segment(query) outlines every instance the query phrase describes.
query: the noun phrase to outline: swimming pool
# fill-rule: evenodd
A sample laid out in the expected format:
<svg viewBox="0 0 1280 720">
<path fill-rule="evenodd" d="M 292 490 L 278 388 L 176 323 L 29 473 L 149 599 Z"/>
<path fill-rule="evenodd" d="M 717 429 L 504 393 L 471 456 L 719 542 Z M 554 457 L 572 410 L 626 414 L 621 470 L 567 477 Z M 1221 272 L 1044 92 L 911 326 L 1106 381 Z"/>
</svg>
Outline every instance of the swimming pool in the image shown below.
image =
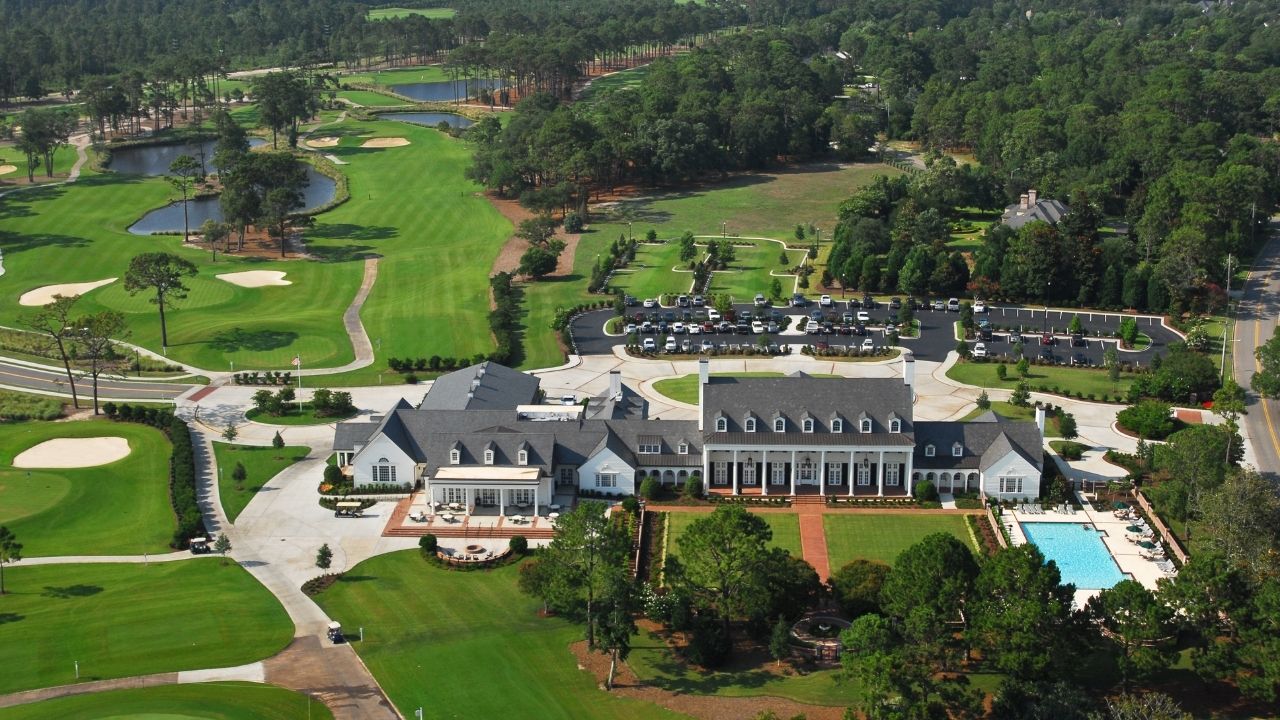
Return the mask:
<svg viewBox="0 0 1280 720">
<path fill-rule="evenodd" d="M 1047 560 L 1054 560 L 1060 570 L 1062 582 L 1074 584 L 1077 589 L 1108 589 L 1125 579 L 1098 532 L 1091 528 L 1086 530 L 1080 523 L 1052 523 L 1022 522 L 1021 527 L 1028 540 L 1036 545 Z"/>
</svg>

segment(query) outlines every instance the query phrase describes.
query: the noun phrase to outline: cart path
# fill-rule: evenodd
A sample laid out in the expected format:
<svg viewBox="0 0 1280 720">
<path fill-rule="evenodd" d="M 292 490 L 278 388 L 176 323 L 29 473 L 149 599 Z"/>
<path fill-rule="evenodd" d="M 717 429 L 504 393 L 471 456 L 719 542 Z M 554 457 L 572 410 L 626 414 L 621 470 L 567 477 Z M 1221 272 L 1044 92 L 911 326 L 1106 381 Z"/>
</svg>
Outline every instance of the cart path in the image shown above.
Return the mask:
<svg viewBox="0 0 1280 720">
<path fill-rule="evenodd" d="M 262 661 L 239 666 L 199 670 L 170 672 L 130 677 L 85 682 L 18 692 L 0 696 L 0 708 L 11 707 L 64 697 L 125 689 L 144 688 L 180 684 L 235 681 L 264 683 L 268 671 Z"/>
<path fill-rule="evenodd" d="M 139 564 L 162 563 L 201 558 L 217 557 L 211 554 L 207 555 L 193 555 L 188 551 L 174 551 L 155 554 L 131 555 L 114 555 L 110 556 L 98 555 L 27 557 L 12 564 L 18 567 L 24 567 L 44 565 L 81 564 Z"/>
<path fill-rule="evenodd" d="M 343 315 L 343 323 L 355 354 L 355 360 L 339 367 L 309 369 L 304 367 L 299 371 L 295 371 L 295 375 L 309 376 L 335 374 L 364 368 L 374 363 L 374 352 L 372 344 L 360 317 L 360 313 L 377 279 L 379 257 L 367 257 L 364 262 L 362 283 L 357 293 Z"/>
</svg>

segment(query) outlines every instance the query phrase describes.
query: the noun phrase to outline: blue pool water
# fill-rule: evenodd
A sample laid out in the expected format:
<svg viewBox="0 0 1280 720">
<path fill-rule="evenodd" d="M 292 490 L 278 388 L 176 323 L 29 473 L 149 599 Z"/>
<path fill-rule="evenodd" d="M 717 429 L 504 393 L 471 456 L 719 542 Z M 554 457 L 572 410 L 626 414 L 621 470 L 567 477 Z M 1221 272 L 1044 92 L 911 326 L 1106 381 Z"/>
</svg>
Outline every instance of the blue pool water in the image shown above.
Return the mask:
<svg viewBox="0 0 1280 720">
<path fill-rule="evenodd" d="M 1097 531 L 1084 528 L 1081 523 L 1048 523 L 1022 522 L 1021 527 L 1028 540 L 1036 545 L 1047 560 L 1054 560 L 1060 570 L 1062 582 L 1074 584 L 1077 589 L 1108 589 L 1125 579 Z"/>
</svg>

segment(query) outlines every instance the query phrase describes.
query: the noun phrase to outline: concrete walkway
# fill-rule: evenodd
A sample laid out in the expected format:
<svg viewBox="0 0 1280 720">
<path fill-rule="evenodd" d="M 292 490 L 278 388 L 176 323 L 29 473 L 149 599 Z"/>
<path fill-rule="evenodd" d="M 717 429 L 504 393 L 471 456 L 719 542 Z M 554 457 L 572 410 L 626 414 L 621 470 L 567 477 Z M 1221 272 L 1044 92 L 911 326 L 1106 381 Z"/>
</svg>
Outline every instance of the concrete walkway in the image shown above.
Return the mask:
<svg viewBox="0 0 1280 720">
<path fill-rule="evenodd" d="M 193 555 L 188 551 L 180 551 L 152 554 L 121 556 L 117 555 L 105 556 L 86 555 L 70 556 L 26 557 L 12 565 L 24 567 L 46 565 L 85 564 L 116 564 L 120 563 L 135 564 L 163 563 L 194 559 L 216 557 L 216 555 Z"/>
<path fill-rule="evenodd" d="M 265 683 L 267 675 L 266 666 L 262 661 L 239 666 L 172 672 L 78 683 L 0 695 L 0 708 L 13 707 L 57 698 L 116 690 L 154 687 L 167 685 L 235 681 Z"/>
</svg>

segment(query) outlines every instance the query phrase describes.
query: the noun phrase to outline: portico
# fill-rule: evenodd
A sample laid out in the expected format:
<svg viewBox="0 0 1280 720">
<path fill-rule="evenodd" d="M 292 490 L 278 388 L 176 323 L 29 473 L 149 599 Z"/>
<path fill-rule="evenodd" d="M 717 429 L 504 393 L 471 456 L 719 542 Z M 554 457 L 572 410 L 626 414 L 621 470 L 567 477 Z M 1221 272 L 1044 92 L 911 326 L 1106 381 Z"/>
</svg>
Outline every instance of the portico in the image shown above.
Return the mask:
<svg viewBox="0 0 1280 720">
<path fill-rule="evenodd" d="M 842 496 L 898 496 L 911 495 L 912 449 L 901 445 L 881 446 L 795 446 L 760 444 L 725 445 L 708 443 L 704 448 L 703 471 L 708 491 L 736 495 L 784 496 L 802 494 Z"/>
<path fill-rule="evenodd" d="M 532 507 L 535 515 L 541 500 L 549 500 L 552 496 L 540 469 L 536 467 L 466 466 L 453 467 L 440 467 L 431 478 L 425 480 L 425 491 L 430 512 L 434 514 L 436 503 L 450 505 L 455 504 L 464 506 L 464 513 L 469 515 L 476 506 L 497 507 L 499 515 L 505 515 L 507 507 Z"/>
</svg>

